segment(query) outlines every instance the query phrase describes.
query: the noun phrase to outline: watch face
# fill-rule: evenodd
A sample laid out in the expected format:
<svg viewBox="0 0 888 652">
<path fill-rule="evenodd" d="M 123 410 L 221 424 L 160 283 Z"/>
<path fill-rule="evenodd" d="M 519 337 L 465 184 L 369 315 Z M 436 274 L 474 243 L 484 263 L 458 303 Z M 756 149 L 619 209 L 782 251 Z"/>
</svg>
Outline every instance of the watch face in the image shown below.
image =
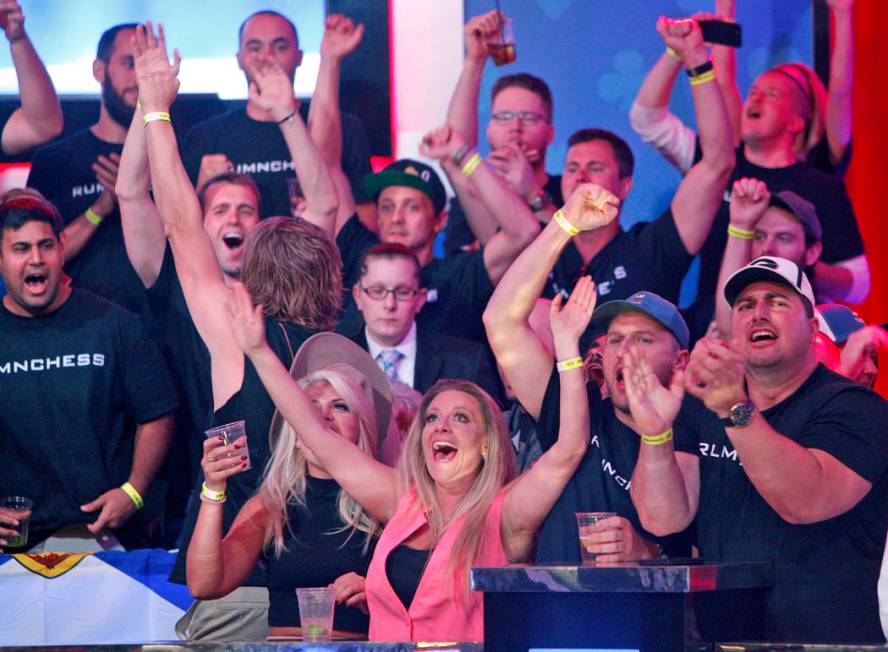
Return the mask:
<svg viewBox="0 0 888 652">
<path fill-rule="evenodd" d="M 734 426 L 745 426 L 750 422 L 755 408 L 753 404 L 748 401 L 744 401 L 733 406 L 731 409 L 729 418 Z"/>
</svg>

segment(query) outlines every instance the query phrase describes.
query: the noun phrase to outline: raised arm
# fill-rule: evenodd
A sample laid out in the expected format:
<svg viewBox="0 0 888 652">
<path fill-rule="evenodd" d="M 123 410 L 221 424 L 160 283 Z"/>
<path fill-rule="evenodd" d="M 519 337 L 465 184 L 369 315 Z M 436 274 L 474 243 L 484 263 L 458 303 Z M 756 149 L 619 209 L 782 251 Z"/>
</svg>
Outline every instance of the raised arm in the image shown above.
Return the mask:
<svg viewBox="0 0 888 652">
<path fill-rule="evenodd" d="M 699 461 L 696 456 L 675 451 L 671 434 L 674 421 L 680 409 L 684 393 L 684 371 L 675 371 L 668 387 L 664 387 L 639 348 L 633 345 L 622 358 L 627 397 L 631 415 L 641 437 L 639 454 L 630 484 L 630 494 L 642 525 L 648 531 L 655 535 L 663 536 L 684 530 L 695 517 L 699 501 Z"/>
<path fill-rule="evenodd" d="M 304 217 L 332 235 L 338 206 L 336 191 L 326 166 L 299 113 L 299 103 L 295 98 L 291 80 L 284 70 L 276 63 L 270 60 L 256 61 L 248 62 L 251 81 L 249 88 L 250 101 L 268 113 L 278 125 L 287 146 L 306 201 L 306 208 Z"/>
<path fill-rule="evenodd" d="M 63 129 L 63 117 L 59 101 L 51 80 L 24 28 L 24 16 L 17 0 L 0 0 L 0 23 L 10 44 L 10 51 L 17 78 L 21 105 L 10 117 L 3 127 L 0 142 L 3 152 L 8 155 L 16 155 L 27 151 L 58 136 Z"/>
<path fill-rule="evenodd" d="M 162 265 L 166 244 L 163 223 L 156 206 L 149 193 L 150 179 L 145 128 L 141 109 L 136 107 L 121 156 L 115 191 L 120 208 L 121 227 L 129 260 L 146 288 L 152 287 L 157 279 Z"/>
<path fill-rule="evenodd" d="M 734 147 L 739 146 L 741 139 L 741 126 L 742 98 L 737 84 L 736 67 L 736 48 L 719 45 L 713 45 L 712 49 L 713 59 L 717 76 L 717 82 L 723 96 L 731 125 Z M 736 0 L 715 0 L 715 15 L 711 18 L 731 22 L 736 22 Z"/>
<path fill-rule="evenodd" d="M 825 129 L 828 142 L 831 161 L 836 164 L 842 161 L 852 136 L 852 101 L 854 58 L 853 37 L 853 10 L 854 0 L 827 0 L 833 20 L 835 38 L 830 63 Z"/>
<path fill-rule="evenodd" d="M 761 496 L 785 521 L 794 524 L 810 524 L 839 516 L 853 507 L 870 491 L 872 484 L 827 452 L 814 448 L 807 448 L 776 431 L 756 409 L 749 424 L 741 428 L 727 427 L 727 434 L 750 481 Z M 704 339 L 699 341 L 692 354 L 688 369 L 689 378 L 688 391 L 702 400 L 707 407 L 721 418 L 726 418 L 732 406 L 747 399 L 743 360 L 740 354 L 720 343 Z"/>
<path fill-rule="evenodd" d="M 584 368 L 581 363 L 560 371 L 560 426 L 557 440 L 528 471 L 519 477 L 510 487 L 503 504 L 502 521 L 503 544 L 510 562 L 525 561 L 534 545 L 536 532 L 576 470 L 590 443 L 590 419 Z M 551 304 L 550 323 L 553 334 L 556 356 L 561 361 L 580 360 L 579 339 L 589 324 L 596 302 L 595 289 L 591 277 L 585 276 L 578 281 L 566 305 L 562 308 L 563 296 L 557 295 Z"/>
<path fill-rule="evenodd" d="M 178 276 L 191 316 L 211 355 L 211 371 L 215 406 L 220 407 L 242 384 L 244 358 L 226 323 L 225 316 L 226 287 L 210 241 L 203 229 L 201 209 L 193 188 L 181 162 L 172 125 L 161 117 L 167 115 L 178 90 L 177 76 L 180 59 L 176 51 L 173 64 L 168 62 L 162 26 L 158 25 L 157 38 L 149 21 L 145 27 L 138 26 L 135 40 L 135 62 L 142 111 L 148 121 L 145 125 L 150 171 L 156 203 L 173 252 Z"/>
<path fill-rule="evenodd" d="M 569 228 L 589 230 L 606 226 L 617 217 L 619 200 L 609 192 L 593 184 L 583 184 L 574 191 L 557 218 L 548 223 L 539 235 L 518 257 L 504 275 L 489 301 L 483 316 L 489 342 L 509 384 L 522 405 L 534 418 L 538 419 L 553 361 L 549 351 L 530 327 L 529 320 L 549 273 L 572 236 L 560 223 Z"/>
<path fill-rule="evenodd" d="M 118 201 L 115 192 L 116 182 L 120 157 L 117 153 L 111 153 L 107 156 L 100 155 L 92 165 L 97 181 L 102 185 L 103 189 L 98 198 L 92 203 L 88 209 L 65 226 L 64 233 L 66 238 L 65 257 L 66 262 L 75 258 L 89 242 L 105 218 L 112 214 L 117 206 Z"/>
<path fill-rule="evenodd" d="M 731 340 L 731 307 L 724 297 L 723 290 L 731 275 L 749 262 L 752 257 L 752 242 L 755 224 L 769 206 L 770 193 L 764 183 L 755 179 L 743 178 L 735 182 L 731 192 L 729 228 L 727 242 L 720 266 L 715 301 L 716 326 L 721 340 Z"/>
<path fill-rule="evenodd" d="M 539 232 L 539 225 L 528 206 L 499 175 L 478 157 L 475 161 L 475 166 L 467 176 L 464 172 L 468 163 L 463 163 L 462 171 L 452 160 L 457 153 L 465 150 L 465 144 L 459 134 L 448 124 L 441 128 L 426 135 L 419 151 L 425 156 L 438 159 L 448 176 L 452 178 L 459 174 L 470 178 L 476 192 L 498 224 L 499 230 L 487 243 L 484 249 L 484 263 L 491 281 L 496 285 L 512 262 Z"/>
<path fill-rule="evenodd" d="M 394 470 L 369 456 L 352 443 L 328 428 L 312 401 L 293 378 L 268 345 L 265 337 L 261 306 L 254 307 L 244 287 L 239 283 L 234 286 L 227 312 L 230 327 L 239 345 L 254 365 L 264 386 L 283 417 L 294 429 L 301 442 L 309 448 L 320 463 L 346 491 L 376 520 L 387 522 L 394 513 L 398 497 Z"/>
<path fill-rule="evenodd" d="M 724 190 L 735 163 L 734 149 L 724 100 L 718 86 L 710 80 L 700 77 L 691 85 L 702 155 L 701 160 L 692 167 L 679 186 L 673 199 L 671 207 L 677 230 L 688 252 L 694 256 L 702 246 L 708 235 L 713 221 L 722 200 Z M 671 20 L 661 17 L 656 27 L 667 45 L 678 52 L 687 68 L 694 69 L 706 63 L 708 58 L 699 24 L 694 20 Z"/>
<path fill-rule="evenodd" d="M 240 510 L 223 540 L 223 502 L 202 496 L 197 519 L 187 550 L 187 582 L 190 594 L 199 599 L 215 599 L 228 594 L 249 577 L 261 553 L 264 540 L 264 529 L 270 516 L 259 496 L 252 497 Z M 243 443 L 238 441 L 227 445 L 220 438 L 204 440 L 202 463 L 207 490 L 224 494 L 228 478 L 246 469 L 247 463 L 243 455 Z"/>
<path fill-rule="evenodd" d="M 364 31 L 363 23 L 355 26 L 349 17 L 336 14 L 327 17 L 320 51 L 321 59 L 315 90 L 311 101 L 308 119 L 309 130 L 333 181 L 338 199 L 338 209 L 336 213 L 334 237 L 355 211 L 355 204 L 350 183 L 342 167 L 342 130 L 339 98 L 340 72 L 342 60 L 357 48 L 362 39 Z"/>
</svg>

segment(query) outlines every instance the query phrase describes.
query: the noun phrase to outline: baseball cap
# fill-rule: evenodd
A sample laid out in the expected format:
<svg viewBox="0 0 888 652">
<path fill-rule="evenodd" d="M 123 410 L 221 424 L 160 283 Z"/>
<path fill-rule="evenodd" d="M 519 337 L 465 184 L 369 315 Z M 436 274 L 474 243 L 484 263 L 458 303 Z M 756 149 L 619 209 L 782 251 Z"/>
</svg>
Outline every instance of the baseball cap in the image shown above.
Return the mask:
<svg viewBox="0 0 888 652">
<path fill-rule="evenodd" d="M 430 166 L 422 162 L 411 159 L 399 159 L 386 167 L 380 173 L 365 175 L 364 186 L 368 196 L 375 200 L 384 188 L 392 186 L 405 186 L 417 189 L 427 195 L 432 201 L 436 214 L 442 212 L 446 203 L 446 192 L 444 186 L 435 170 Z"/>
<path fill-rule="evenodd" d="M 596 308 L 592 315 L 591 324 L 603 330 L 607 329 L 612 319 L 618 315 L 630 311 L 643 313 L 655 320 L 672 333 L 682 348 L 689 348 L 689 330 L 677 307 L 669 301 L 650 291 L 641 291 L 634 294 L 625 300 L 615 300 L 609 301 Z"/>
<path fill-rule="evenodd" d="M 822 241 L 822 228 L 813 204 L 792 191 L 782 191 L 771 195 L 770 205 L 786 210 L 796 217 L 802 225 L 807 239 L 814 241 Z"/>
<path fill-rule="evenodd" d="M 817 309 L 821 329 L 835 344 L 844 344 L 852 333 L 866 326 L 865 322 L 852 310 L 846 306 L 839 304 L 821 304 Z"/>
<path fill-rule="evenodd" d="M 301 346 L 296 354 L 289 372 L 293 378 L 299 380 L 317 371 L 328 370 L 339 372 L 350 377 L 357 382 L 367 395 L 374 407 L 378 441 L 382 442 L 386 435 L 391 414 L 391 392 L 388 381 L 380 368 L 367 352 L 349 339 L 335 333 L 323 332 L 309 337 Z M 270 446 L 273 448 L 284 424 L 284 419 L 279 412 L 275 411 L 269 431 Z"/>
<path fill-rule="evenodd" d="M 744 288 L 753 282 L 762 281 L 776 282 L 790 287 L 798 293 L 808 304 L 812 311 L 815 304 L 813 289 L 806 275 L 796 264 L 784 258 L 773 256 L 763 256 L 755 259 L 745 266 L 734 273 L 728 280 L 724 289 L 724 295 L 729 305 L 733 306 L 737 297 Z"/>
</svg>

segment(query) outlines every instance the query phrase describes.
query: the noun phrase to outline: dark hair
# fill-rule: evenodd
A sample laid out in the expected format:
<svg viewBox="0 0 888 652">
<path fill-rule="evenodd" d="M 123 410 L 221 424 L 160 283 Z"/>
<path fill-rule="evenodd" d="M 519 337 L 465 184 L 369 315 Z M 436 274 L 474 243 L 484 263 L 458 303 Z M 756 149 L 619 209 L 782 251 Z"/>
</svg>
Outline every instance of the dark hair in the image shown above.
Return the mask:
<svg viewBox="0 0 888 652">
<path fill-rule="evenodd" d="M 359 280 L 367 273 L 368 269 L 369 261 L 373 259 L 380 259 L 393 260 L 400 259 L 407 260 L 414 265 L 417 280 L 420 278 L 421 266 L 419 259 L 413 251 L 404 245 L 396 243 L 381 243 L 368 248 L 361 257 L 359 263 Z"/>
<path fill-rule="evenodd" d="M 257 207 L 257 211 L 261 216 L 261 195 L 257 184 L 251 176 L 233 171 L 228 171 L 217 174 L 205 181 L 200 187 L 197 192 L 197 196 L 203 213 L 207 210 L 206 201 L 210 187 L 216 184 L 224 183 L 249 187 L 255 195 Z"/>
<path fill-rule="evenodd" d="M 599 140 L 607 141 L 612 147 L 618 166 L 619 174 L 621 179 L 632 176 L 634 168 L 634 157 L 630 147 L 623 139 L 613 132 L 604 129 L 594 128 L 588 128 L 579 130 L 573 133 L 568 140 L 568 149 L 578 144 Z"/>
<path fill-rule="evenodd" d="M 2 234 L 7 230 L 17 231 L 29 221 L 38 221 L 50 224 L 56 239 L 60 239 L 64 226 L 62 219 L 57 209 L 51 202 L 29 193 L 18 193 L 0 202 L 0 240 L 2 240 Z"/>
<path fill-rule="evenodd" d="M 125 30 L 135 30 L 139 25 L 139 23 L 126 23 L 116 25 L 106 30 L 100 37 L 97 48 L 96 58 L 107 64 L 112 56 L 115 40 L 119 32 Z"/>
<path fill-rule="evenodd" d="M 491 103 L 494 101 L 499 93 L 504 90 L 511 87 L 517 87 L 525 89 L 539 96 L 543 102 L 548 112 L 548 121 L 551 122 L 553 117 L 553 102 L 551 92 L 545 81 L 537 77 L 527 73 L 518 73 L 501 77 L 494 83 L 491 93 Z"/>
<path fill-rule="evenodd" d="M 282 19 L 288 24 L 292 31 L 295 44 L 298 46 L 299 41 L 298 34 L 295 24 L 288 18 L 284 15 L 276 11 L 266 9 L 257 11 L 248 16 L 240 25 L 238 33 L 238 47 L 240 50 L 240 46 L 243 32 L 247 23 L 253 18 L 262 15 L 270 15 Z"/>
</svg>

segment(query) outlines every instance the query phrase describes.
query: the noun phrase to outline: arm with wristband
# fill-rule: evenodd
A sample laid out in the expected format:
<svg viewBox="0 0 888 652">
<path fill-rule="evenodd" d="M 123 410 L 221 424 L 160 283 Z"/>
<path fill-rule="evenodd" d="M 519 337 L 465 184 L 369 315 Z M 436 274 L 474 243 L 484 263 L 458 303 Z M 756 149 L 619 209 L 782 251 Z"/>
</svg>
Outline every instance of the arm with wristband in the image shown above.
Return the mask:
<svg viewBox="0 0 888 652">
<path fill-rule="evenodd" d="M 619 200 L 609 192 L 593 184 L 583 184 L 576 189 L 556 216 L 518 257 L 507 270 L 493 294 L 484 313 L 484 321 L 489 342 L 506 377 L 521 404 L 534 418 L 538 419 L 546 387 L 554 362 L 551 353 L 533 331 L 528 321 L 548 276 L 571 237 L 581 230 L 591 230 L 607 226 L 617 218 Z"/>
<path fill-rule="evenodd" d="M 724 287 L 732 274 L 750 262 L 752 258 L 752 245 L 755 234 L 755 224 L 768 208 L 770 199 L 770 193 L 765 183 L 754 179 L 744 178 L 736 181 L 733 186 L 729 208 L 730 214 L 727 242 L 720 266 L 715 301 L 715 318 L 719 337 L 724 340 L 731 340 L 731 308 L 724 296 Z"/>
<path fill-rule="evenodd" d="M 547 449 L 536 463 L 513 484 L 504 501 L 502 516 L 505 549 L 511 562 L 525 560 L 536 541 L 536 533 L 585 455 L 591 437 L 590 414 L 586 391 L 586 381 L 579 350 L 579 339 L 588 326 L 596 304 L 595 287 L 591 277 L 585 276 L 578 281 L 570 298 L 566 301 L 559 295 L 551 302 L 549 318 L 553 335 L 556 359 L 563 361 L 581 360 L 579 365 L 572 364 L 560 372 L 560 389 L 559 404 L 560 422 L 557 440 Z"/>
</svg>

